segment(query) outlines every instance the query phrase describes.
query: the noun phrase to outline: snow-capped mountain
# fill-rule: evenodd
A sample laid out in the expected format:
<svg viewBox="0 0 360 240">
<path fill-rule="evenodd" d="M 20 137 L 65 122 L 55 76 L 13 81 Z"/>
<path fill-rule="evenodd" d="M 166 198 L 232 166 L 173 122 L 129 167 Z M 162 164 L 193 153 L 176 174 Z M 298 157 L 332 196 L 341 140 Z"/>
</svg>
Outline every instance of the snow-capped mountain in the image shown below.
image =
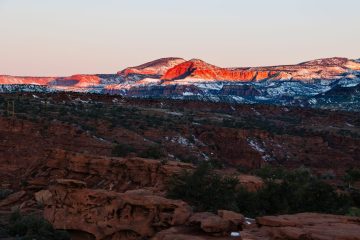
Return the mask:
<svg viewBox="0 0 360 240">
<path fill-rule="evenodd" d="M 163 58 L 134 67 L 130 67 L 113 74 L 81 75 L 75 75 L 68 77 L 26 77 L 0 76 L 0 91 L 17 91 L 22 84 L 21 91 L 46 91 L 72 91 L 102 93 L 119 94 L 132 97 L 192 99 L 211 101 L 222 101 L 238 103 L 259 103 L 289 105 L 310 106 L 326 108 L 336 108 L 348 110 L 358 110 L 360 102 L 359 98 L 360 74 L 360 61 L 337 57 L 333 58 L 319 59 L 294 65 L 263 67 L 221 68 L 198 59 L 186 60 L 179 58 Z"/>
</svg>

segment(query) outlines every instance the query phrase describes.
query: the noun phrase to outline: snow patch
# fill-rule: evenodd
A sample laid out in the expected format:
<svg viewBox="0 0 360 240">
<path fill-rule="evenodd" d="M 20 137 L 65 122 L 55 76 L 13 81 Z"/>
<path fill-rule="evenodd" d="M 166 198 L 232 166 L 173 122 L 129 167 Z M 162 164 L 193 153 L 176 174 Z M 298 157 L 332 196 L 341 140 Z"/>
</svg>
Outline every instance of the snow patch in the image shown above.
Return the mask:
<svg viewBox="0 0 360 240">
<path fill-rule="evenodd" d="M 182 136 L 178 135 L 179 136 L 170 137 L 172 138 L 166 137 L 165 136 L 165 140 L 169 141 L 170 139 L 170 142 L 181 145 L 185 147 L 189 147 L 193 148 L 194 146 L 193 144 L 189 142 L 189 140 Z"/>
<path fill-rule="evenodd" d="M 248 142 L 250 147 L 254 149 L 254 150 L 258 152 L 262 155 L 262 159 L 265 161 L 270 161 L 272 160 L 271 156 L 267 154 L 264 142 L 259 142 L 259 140 L 253 139 L 247 139 Z"/>
<path fill-rule="evenodd" d="M 183 96 L 191 96 L 196 95 L 194 93 L 190 92 L 185 92 L 184 91 Z"/>
</svg>

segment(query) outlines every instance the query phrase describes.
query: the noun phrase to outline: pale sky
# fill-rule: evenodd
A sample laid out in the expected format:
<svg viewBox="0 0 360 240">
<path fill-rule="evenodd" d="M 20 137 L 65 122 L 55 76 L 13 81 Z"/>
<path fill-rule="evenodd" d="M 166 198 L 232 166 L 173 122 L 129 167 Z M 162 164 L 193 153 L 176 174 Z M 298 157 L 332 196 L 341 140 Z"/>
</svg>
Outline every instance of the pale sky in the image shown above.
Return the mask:
<svg viewBox="0 0 360 240">
<path fill-rule="evenodd" d="M 114 73 L 128 66 L 138 65 L 162 57 L 182 57 L 186 59 L 199 58 L 213 64 L 224 67 L 290 64 L 318 58 L 338 56 L 353 58 L 360 58 L 360 0 L 0 0 L 0 74 L 44 76 L 62 76 L 80 73 Z"/>
</svg>

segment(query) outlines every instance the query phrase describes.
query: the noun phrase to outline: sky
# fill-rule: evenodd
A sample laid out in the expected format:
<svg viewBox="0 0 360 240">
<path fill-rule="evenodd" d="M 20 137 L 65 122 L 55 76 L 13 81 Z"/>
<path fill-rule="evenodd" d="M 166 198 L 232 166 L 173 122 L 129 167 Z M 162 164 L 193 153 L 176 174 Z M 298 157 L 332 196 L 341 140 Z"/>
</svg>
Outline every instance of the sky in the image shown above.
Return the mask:
<svg viewBox="0 0 360 240">
<path fill-rule="evenodd" d="M 297 63 L 318 58 L 338 56 L 353 58 L 360 58 L 360 0 L 354 0 L 60 0 L 0 0 L 0 74 L 42 76 L 65 76 L 80 73 L 114 73 L 126 67 L 138 65 L 162 57 L 181 57 L 187 59 L 198 58 L 221 67 L 264 66 Z"/>
</svg>

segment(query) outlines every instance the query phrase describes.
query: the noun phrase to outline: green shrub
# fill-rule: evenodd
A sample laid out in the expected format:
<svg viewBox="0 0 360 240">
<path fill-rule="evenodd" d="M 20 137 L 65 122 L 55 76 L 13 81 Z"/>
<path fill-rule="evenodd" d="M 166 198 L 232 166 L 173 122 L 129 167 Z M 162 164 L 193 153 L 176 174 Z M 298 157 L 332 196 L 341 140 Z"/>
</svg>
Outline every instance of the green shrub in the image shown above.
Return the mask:
<svg viewBox="0 0 360 240">
<path fill-rule="evenodd" d="M 286 170 L 282 167 L 273 167 L 269 165 L 260 168 L 253 171 L 253 174 L 258 176 L 262 178 L 263 179 L 267 180 L 282 179 L 285 175 Z"/>
<path fill-rule="evenodd" d="M 182 162 L 187 163 L 198 164 L 199 160 L 197 156 L 193 154 L 176 154 L 175 156 Z"/>
<path fill-rule="evenodd" d="M 39 240 L 70 240 L 70 237 L 68 233 L 64 231 L 55 230 L 49 222 L 42 218 L 38 216 L 32 215 L 23 216 L 18 212 L 20 211 L 16 211 L 12 213 L 10 219 L 10 223 L 8 227 L 8 234 L 22 240 L 30 240 L 34 239 Z"/>
<path fill-rule="evenodd" d="M 226 177 L 224 178 L 213 172 L 208 164 L 201 164 L 193 173 L 189 172 L 185 172 L 179 176 L 172 179 L 169 185 L 168 197 L 178 199 L 182 199 L 193 205 L 197 211 L 214 211 L 221 209 L 237 210 L 236 201 L 236 193 L 235 188 L 238 183 L 237 179 Z"/>
<path fill-rule="evenodd" d="M 356 217 L 360 217 L 360 208 L 355 207 L 351 207 L 353 208 L 350 208 L 347 215 L 350 216 Z"/>
<path fill-rule="evenodd" d="M 318 179 L 310 173 L 310 171 L 304 168 L 300 168 L 292 171 L 284 171 L 274 179 L 278 179 L 279 180 L 274 182 L 272 178 L 265 179 L 265 186 L 256 193 L 256 197 L 254 201 L 258 204 L 257 211 L 253 212 L 252 215 L 283 214 L 289 213 L 310 212 L 335 213 L 344 214 L 353 202 L 349 196 L 337 194 L 333 187 Z M 247 210 L 243 208 L 242 210 Z"/>
<path fill-rule="evenodd" d="M 13 191 L 9 189 L 0 189 L 0 200 L 4 199 L 10 195 Z"/>
<path fill-rule="evenodd" d="M 136 151 L 135 148 L 129 145 L 125 144 L 118 144 L 114 146 L 112 150 L 112 156 L 117 157 L 126 157 L 127 155 Z"/>
<path fill-rule="evenodd" d="M 355 169 L 351 169 L 347 170 L 347 171 L 344 177 L 344 181 L 347 183 L 349 188 L 351 188 L 353 183 L 357 181 L 360 181 L 360 169 L 354 168 Z"/>
<path fill-rule="evenodd" d="M 143 158 L 155 159 L 159 159 L 164 156 L 164 154 L 160 147 L 156 146 L 152 146 L 150 147 L 142 152 L 141 152 L 139 156 Z"/>
</svg>

